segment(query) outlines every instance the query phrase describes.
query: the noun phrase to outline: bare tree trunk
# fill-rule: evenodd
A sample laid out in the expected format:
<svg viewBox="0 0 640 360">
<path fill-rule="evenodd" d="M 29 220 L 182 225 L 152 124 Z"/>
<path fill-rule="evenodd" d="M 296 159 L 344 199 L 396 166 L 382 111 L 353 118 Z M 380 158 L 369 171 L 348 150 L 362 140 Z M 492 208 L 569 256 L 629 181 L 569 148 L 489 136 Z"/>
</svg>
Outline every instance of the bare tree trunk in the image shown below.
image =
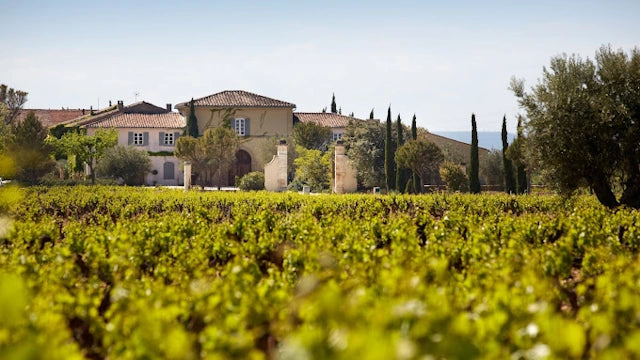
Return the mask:
<svg viewBox="0 0 640 360">
<path fill-rule="evenodd" d="M 592 188 L 598 199 L 603 205 L 611 209 L 619 206 L 620 204 L 617 200 L 611 189 L 609 184 L 603 176 L 599 176 L 594 179 L 592 184 Z"/>
</svg>

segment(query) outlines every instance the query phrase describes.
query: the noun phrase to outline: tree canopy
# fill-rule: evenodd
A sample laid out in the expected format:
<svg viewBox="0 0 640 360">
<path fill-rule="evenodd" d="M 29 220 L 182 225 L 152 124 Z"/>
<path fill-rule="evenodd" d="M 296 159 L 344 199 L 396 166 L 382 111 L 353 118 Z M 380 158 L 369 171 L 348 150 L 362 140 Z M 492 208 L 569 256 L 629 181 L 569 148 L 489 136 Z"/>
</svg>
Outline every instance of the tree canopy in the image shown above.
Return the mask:
<svg viewBox="0 0 640 360">
<path fill-rule="evenodd" d="M 635 208 L 640 208 L 640 50 L 636 47 L 628 54 L 621 50 L 615 51 L 604 45 L 596 52 L 595 61 L 565 54 L 552 58 L 549 67 L 544 67 L 542 76 L 537 85 L 526 91 L 522 80 L 512 79 L 511 88 L 526 112 L 528 120 L 526 124 L 528 143 L 526 154 L 547 179 L 555 184 L 561 192 L 569 193 L 583 186 L 590 187 L 601 203 L 610 208 L 623 204 Z"/>
<path fill-rule="evenodd" d="M 332 138 L 332 131 L 330 127 L 320 125 L 313 122 L 299 122 L 294 127 L 294 139 L 296 144 L 307 149 L 323 150 L 326 149 Z"/>
<path fill-rule="evenodd" d="M 4 84 L 0 84 L 0 107 L 3 109 L 0 109 L 0 115 L 3 119 L 4 124 L 12 124 L 25 103 L 26 103 L 28 93 L 24 91 L 18 90 L 11 88 Z"/>
<path fill-rule="evenodd" d="M 429 175 L 438 171 L 440 166 L 444 160 L 444 156 L 441 150 L 434 143 L 417 140 L 409 140 L 395 151 L 395 160 L 398 166 L 402 168 L 409 169 L 416 173 L 419 179 L 420 193 L 424 187 L 424 179 Z"/>
<path fill-rule="evenodd" d="M 116 146 L 106 150 L 101 160 L 96 167 L 96 171 L 102 176 L 106 176 L 116 178 L 120 178 L 128 185 L 143 185 L 145 174 L 151 171 L 151 161 L 147 152 L 136 148 L 132 146 Z"/>
</svg>

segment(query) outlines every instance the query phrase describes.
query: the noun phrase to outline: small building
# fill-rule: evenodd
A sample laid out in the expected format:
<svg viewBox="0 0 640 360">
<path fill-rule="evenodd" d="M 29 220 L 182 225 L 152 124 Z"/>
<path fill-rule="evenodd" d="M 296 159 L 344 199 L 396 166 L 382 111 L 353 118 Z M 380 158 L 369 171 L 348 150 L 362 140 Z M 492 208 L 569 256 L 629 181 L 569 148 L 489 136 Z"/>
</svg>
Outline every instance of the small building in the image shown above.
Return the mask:
<svg viewBox="0 0 640 360">
<path fill-rule="evenodd" d="M 186 124 L 185 119 L 178 113 L 171 111 L 171 104 L 167 104 L 166 109 L 143 101 L 124 106 L 123 101 L 118 101 L 117 105 L 92 115 L 86 115 L 73 120 L 65 125 L 78 126 L 87 130 L 87 135 L 91 136 L 99 129 L 116 129 L 118 133 L 118 145 L 125 146 L 133 146 L 149 153 L 152 165 L 152 172 L 145 176 L 145 185 L 183 185 L 183 176 L 181 168 L 181 162 L 174 155 L 175 142 L 183 134 Z"/>
</svg>

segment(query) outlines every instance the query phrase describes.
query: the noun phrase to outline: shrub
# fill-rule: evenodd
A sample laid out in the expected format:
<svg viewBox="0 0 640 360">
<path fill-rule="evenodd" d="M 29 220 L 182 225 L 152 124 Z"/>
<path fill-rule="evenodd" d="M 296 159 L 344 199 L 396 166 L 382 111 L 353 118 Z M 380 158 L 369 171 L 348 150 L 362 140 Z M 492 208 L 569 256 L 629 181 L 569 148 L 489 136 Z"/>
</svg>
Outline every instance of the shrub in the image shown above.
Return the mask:
<svg viewBox="0 0 640 360">
<path fill-rule="evenodd" d="M 236 184 L 240 190 L 246 191 L 257 190 L 264 190 L 264 186 L 265 178 L 264 173 L 260 172 L 250 172 L 245 175 L 236 182 Z"/>
<path fill-rule="evenodd" d="M 440 167 L 439 171 L 441 178 L 447 185 L 447 190 L 452 192 L 456 191 L 465 192 L 468 190 L 468 178 L 461 166 L 455 164 L 447 161 Z"/>
<path fill-rule="evenodd" d="M 140 185 L 144 183 L 144 175 L 151 170 L 151 162 L 146 151 L 135 149 L 137 148 L 126 146 L 116 146 L 106 151 L 97 167 L 97 172 L 102 176 L 116 178 L 122 178 L 127 185 Z"/>
</svg>

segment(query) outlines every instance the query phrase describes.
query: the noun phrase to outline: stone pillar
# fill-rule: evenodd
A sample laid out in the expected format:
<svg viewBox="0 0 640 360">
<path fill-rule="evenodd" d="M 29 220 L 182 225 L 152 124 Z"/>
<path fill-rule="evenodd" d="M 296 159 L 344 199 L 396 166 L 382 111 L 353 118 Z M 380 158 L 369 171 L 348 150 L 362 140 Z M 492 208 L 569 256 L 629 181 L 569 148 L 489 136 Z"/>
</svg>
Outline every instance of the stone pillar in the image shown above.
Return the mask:
<svg viewBox="0 0 640 360">
<path fill-rule="evenodd" d="M 268 191 L 287 191 L 287 174 L 288 170 L 287 163 L 288 152 L 287 145 L 285 140 L 281 140 L 277 146 L 277 153 L 269 163 L 265 164 L 265 189 Z"/>
<path fill-rule="evenodd" d="M 334 187 L 333 191 L 339 194 L 355 192 L 357 189 L 357 174 L 356 170 L 352 165 L 345 153 L 345 148 L 342 141 L 338 140 L 335 146 L 335 150 Z"/>
<path fill-rule="evenodd" d="M 191 170 L 192 166 L 190 162 L 186 161 L 184 163 L 184 190 L 187 191 L 191 188 Z"/>
</svg>

